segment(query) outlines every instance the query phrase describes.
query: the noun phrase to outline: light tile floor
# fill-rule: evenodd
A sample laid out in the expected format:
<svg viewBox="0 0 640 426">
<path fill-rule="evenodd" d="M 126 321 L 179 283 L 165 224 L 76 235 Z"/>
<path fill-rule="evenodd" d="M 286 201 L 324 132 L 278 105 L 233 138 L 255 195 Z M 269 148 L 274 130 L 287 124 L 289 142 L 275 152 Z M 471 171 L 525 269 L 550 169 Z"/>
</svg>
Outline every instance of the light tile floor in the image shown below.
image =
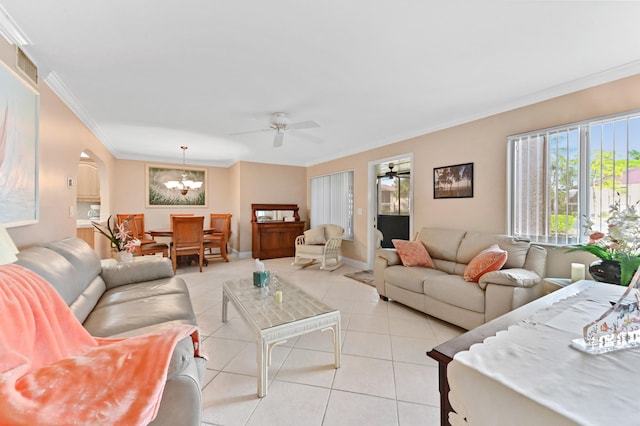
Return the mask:
<svg viewBox="0 0 640 426">
<path fill-rule="evenodd" d="M 266 268 L 296 284 L 325 303 L 340 310 L 342 322 L 342 368 L 335 369 L 333 363 L 333 348 L 330 332 L 315 332 L 304 335 L 274 348 L 269 373 L 268 395 L 261 399 L 256 396 L 257 386 L 256 344 L 243 321 L 229 303 L 229 322 L 221 322 L 222 285 L 225 280 L 250 276 L 255 267 L 251 259 L 232 259 L 229 263 L 214 261 L 199 274 L 197 267 L 180 267 L 177 272 L 188 284 L 203 339 L 204 350 L 209 356 L 206 384 L 203 390 L 203 425 L 353 425 L 384 426 L 439 425 L 439 403 L 437 363 L 424 354 L 433 347 L 462 333 L 461 329 L 396 303 L 380 300 L 375 288 L 343 276 L 357 270 L 345 264 L 334 272 L 321 271 L 316 265 L 303 269 L 289 265 L 292 258 L 265 260 Z"/>
</svg>

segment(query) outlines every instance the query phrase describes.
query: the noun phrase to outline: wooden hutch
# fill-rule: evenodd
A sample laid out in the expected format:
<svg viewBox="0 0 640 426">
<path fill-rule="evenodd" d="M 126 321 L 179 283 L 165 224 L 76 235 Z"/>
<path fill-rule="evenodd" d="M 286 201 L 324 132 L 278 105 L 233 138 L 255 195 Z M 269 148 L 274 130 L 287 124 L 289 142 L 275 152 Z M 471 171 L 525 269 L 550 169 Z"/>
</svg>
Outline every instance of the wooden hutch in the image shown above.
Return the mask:
<svg viewBox="0 0 640 426">
<path fill-rule="evenodd" d="M 252 204 L 252 258 L 267 259 L 285 257 L 293 257 L 295 254 L 295 240 L 297 236 L 303 234 L 305 226 L 305 222 L 300 220 L 298 211 L 299 207 L 295 204 Z"/>
</svg>

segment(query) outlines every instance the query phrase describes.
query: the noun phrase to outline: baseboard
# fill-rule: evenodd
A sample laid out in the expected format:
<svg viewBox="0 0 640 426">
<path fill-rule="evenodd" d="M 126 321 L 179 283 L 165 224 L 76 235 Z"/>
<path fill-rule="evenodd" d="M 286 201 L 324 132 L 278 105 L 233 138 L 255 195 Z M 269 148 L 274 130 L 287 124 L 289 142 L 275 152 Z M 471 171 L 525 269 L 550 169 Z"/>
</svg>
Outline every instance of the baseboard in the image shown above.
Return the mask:
<svg viewBox="0 0 640 426">
<path fill-rule="evenodd" d="M 362 270 L 365 270 L 369 269 L 367 263 L 348 258 L 343 256 L 340 260 L 345 264 L 349 265 Z M 231 249 L 231 253 L 235 255 L 239 259 L 252 258 L 252 252 L 240 252 L 234 249 Z"/>
</svg>

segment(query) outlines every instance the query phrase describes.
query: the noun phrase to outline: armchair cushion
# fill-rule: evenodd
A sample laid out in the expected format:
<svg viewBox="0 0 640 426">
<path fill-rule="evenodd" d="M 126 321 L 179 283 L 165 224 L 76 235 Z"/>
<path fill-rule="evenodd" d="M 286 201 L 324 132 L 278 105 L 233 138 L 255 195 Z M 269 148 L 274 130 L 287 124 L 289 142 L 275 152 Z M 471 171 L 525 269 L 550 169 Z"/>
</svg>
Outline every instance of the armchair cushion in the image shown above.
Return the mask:
<svg viewBox="0 0 640 426">
<path fill-rule="evenodd" d="M 310 229 L 304 232 L 305 240 L 305 244 L 309 245 L 326 244 L 325 231 L 323 226 L 319 226 Z"/>
<path fill-rule="evenodd" d="M 326 240 L 328 240 L 332 238 L 342 238 L 344 235 L 344 230 L 341 226 L 333 224 L 325 224 L 324 227 L 324 233 Z"/>
</svg>

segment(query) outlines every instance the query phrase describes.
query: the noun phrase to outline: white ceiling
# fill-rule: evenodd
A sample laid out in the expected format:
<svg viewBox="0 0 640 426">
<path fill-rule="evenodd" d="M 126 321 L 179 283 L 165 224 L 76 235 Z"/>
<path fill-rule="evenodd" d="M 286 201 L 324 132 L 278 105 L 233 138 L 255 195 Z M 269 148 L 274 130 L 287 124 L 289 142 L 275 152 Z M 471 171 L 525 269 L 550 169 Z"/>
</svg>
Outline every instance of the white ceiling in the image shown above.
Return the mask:
<svg viewBox="0 0 640 426">
<path fill-rule="evenodd" d="M 41 78 L 53 87 L 118 159 L 182 162 L 181 145 L 188 145 L 187 163 L 226 166 L 240 160 L 303 166 L 312 165 L 638 73 L 640 69 L 640 2 L 550 1 L 360 0 L 181 0 L 68 0 L 46 1 L 0 0 L 2 7 L 31 43 L 22 47 L 38 66 Z M 264 128 L 273 112 L 286 112 L 293 122 L 315 120 L 320 128 L 299 131 L 299 137 L 287 133 L 282 148 L 272 148 L 273 135 L 268 132 L 232 136 L 228 133 Z M 302 138 L 305 134 L 325 141 L 320 144 Z"/>
</svg>

